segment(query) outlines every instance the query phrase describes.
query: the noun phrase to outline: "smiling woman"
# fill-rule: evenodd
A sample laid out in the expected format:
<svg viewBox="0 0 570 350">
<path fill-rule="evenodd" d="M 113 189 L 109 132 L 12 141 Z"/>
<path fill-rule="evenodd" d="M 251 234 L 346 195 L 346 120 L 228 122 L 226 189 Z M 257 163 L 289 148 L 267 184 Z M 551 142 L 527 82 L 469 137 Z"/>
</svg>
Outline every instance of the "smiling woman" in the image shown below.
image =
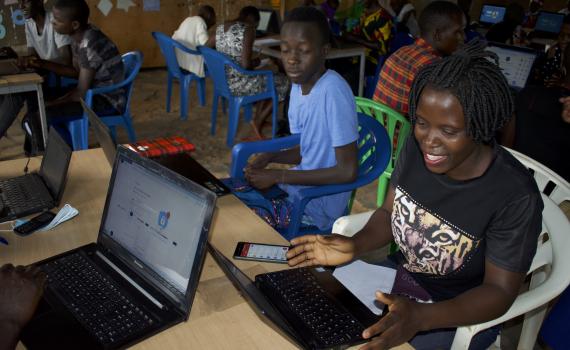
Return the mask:
<svg viewBox="0 0 570 350">
<path fill-rule="evenodd" d="M 541 227 L 542 202 L 535 182 L 523 165 L 494 141 L 494 134 L 511 116 L 513 105 L 508 85 L 497 65 L 488 60 L 489 54 L 481 43 L 475 42 L 458 52 L 422 69 L 416 77 L 410 95 L 410 116 L 414 125 L 414 137 L 408 139 L 399 156 L 384 205 L 374 213 L 364 228 L 351 238 L 333 236 L 326 238 L 307 236 L 296 238 L 288 254 L 290 265 L 310 265 L 343 264 L 363 253 L 381 247 L 394 239 L 401 250 L 388 258 L 387 265 L 404 267 L 398 271 L 416 281 L 430 296 L 433 303 L 423 304 L 398 295 L 377 294 L 377 299 L 388 306 L 389 312 L 375 324 L 364 331 L 363 337 L 371 339 L 362 349 L 387 349 L 407 341 L 416 349 L 450 349 L 456 327 L 485 322 L 503 314 L 513 302 L 534 256 Z M 487 349 L 497 336 L 499 328 L 495 327 L 477 334 L 469 349 Z"/>
</svg>

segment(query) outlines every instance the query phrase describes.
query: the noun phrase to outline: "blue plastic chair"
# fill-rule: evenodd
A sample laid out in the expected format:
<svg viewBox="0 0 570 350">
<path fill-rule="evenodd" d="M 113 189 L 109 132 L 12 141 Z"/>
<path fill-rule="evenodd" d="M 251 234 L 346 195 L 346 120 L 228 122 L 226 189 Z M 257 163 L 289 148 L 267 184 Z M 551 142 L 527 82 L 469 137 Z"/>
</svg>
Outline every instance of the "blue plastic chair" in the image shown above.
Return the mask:
<svg viewBox="0 0 570 350">
<path fill-rule="evenodd" d="M 299 197 L 294 200 L 289 228 L 279 233 L 289 240 L 300 235 L 311 233 L 330 233 L 332 228 L 321 230 L 314 226 L 301 226 L 301 221 L 305 206 L 311 199 L 343 192 L 353 191 L 374 181 L 383 173 L 391 157 L 392 146 L 387 133 L 383 126 L 372 117 L 358 113 L 359 129 L 358 152 L 359 166 L 357 179 L 351 183 L 308 187 L 299 190 Z M 241 143 L 234 146 L 232 152 L 232 162 L 230 172 L 230 176 L 234 178 L 244 178 L 243 169 L 246 165 L 249 158 L 252 154 L 266 152 L 274 152 L 290 148 L 299 144 L 301 135 L 297 134 L 291 136 L 264 141 Z M 344 215 L 348 215 L 350 203 L 348 203 Z"/>
<path fill-rule="evenodd" d="M 101 113 L 100 118 L 109 128 L 113 137 L 116 138 L 116 126 L 122 126 L 126 128 L 130 142 L 134 142 L 136 138 L 135 132 L 133 127 L 130 109 L 130 101 L 132 93 L 133 82 L 141 67 L 143 58 L 141 53 L 136 51 L 123 54 L 122 59 L 124 65 L 125 79 L 121 82 L 114 85 L 90 89 L 87 91 L 84 99 L 87 106 L 92 108 L 93 98 L 94 95 L 106 93 L 120 89 L 123 89 L 126 96 L 126 101 L 124 110 L 119 115 Z M 88 119 L 86 113 L 76 118 L 70 117 L 57 118 L 57 116 L 50 119 L 50 124 L 59 125 L 65 125 L 70 135 L 73 150 L 81 150 L 88 149 Z"/>
<path fill-rule="evenodd" d="M 180 50 L 185 53 L 193 55 L 200 55 L 200 52 L 191 49 L 161 32 L 152 32 L 152 35 L 157 42 L 166 61 L 167 69 L 168 73 L 166 110 L 170 113 L 171 107 L 172 84 L 174 79 L 178 79 L 180 83 L 180 118 L 185 121 L 188 116 L 188 99 L 191 82 L 196 81 L 200 106 L 206 106 L 205 93 L 205 78 L 197 76 L 196 74 L 189 72 L 180 68 L 176 55 L 175 48 Z"/>
<path fill-rule="evenodd" d="M 199 46 L 198 49 L 203 56 L 209 73 L 214 82 L 214 91 L 211 116 L 211 135 L 215 134 L 218 103 L 218 98 L 223 96 L 229 103 L 229 122 L 226 142 L 228 147 L 232 146 L 238 127 L 240 109 L 244 107 L 244 114 L 246 121 L 250 121 L 252 117 L 252 107 L 255 102 L 268 99 L 272 99 L 272 137 L 275 138 L 277 123 L 278 98 L 274 85 L 273 72 L 266 70 L 254 70 L 256 71 L 245 70 L 226 55 L 210 48 L 203 46 Z M 250 76 L 265 76 L 266 80 L 266 90 L 256 95 L 237 96 L 233 95 L 229 87 L 226 76 L 226 68 L 228 65 L 242 74 Z"/>
</svg>

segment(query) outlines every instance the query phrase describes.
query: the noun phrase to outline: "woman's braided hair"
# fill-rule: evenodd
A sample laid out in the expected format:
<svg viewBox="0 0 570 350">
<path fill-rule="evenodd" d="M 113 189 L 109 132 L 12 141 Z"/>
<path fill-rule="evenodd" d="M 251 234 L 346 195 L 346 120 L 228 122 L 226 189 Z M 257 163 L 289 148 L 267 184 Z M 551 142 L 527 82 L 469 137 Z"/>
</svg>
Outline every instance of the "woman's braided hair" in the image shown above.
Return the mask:
<svg viewBox="0 0 570 350">
<path fill-rule="evenodd" d="M 438 90 L 448 91 L 458 99 L 463 109 L 467 134 L 476 142 L 488 143 L 492 141 L 496 133 L 512 116 L 514 106 L 512 93 L 497 63 L 498 59 L 494 53 L 485 50 L 486 44 L 478 40 L 473 40 L 453 54 L 421 69 L 416 76 L 412 86 L 409 98 L 409 107 L 411 122 L 415 123 L 416 118 L 415 114 L 421 93 L 426 86 Z M 493 58 L 495 63 L 488 59 Z"/>
</svg>

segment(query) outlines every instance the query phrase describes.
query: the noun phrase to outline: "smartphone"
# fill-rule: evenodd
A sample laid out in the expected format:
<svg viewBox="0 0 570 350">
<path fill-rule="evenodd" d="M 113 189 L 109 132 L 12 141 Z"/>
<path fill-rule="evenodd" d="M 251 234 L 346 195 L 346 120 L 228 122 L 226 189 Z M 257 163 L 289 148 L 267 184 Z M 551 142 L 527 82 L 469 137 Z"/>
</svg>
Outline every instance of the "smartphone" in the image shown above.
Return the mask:
<svg viewBox="0 0 570 350">
<path fill-rule="evenodd" d="M 246 242 L 238 242 L 234 254 L 234 258 L 237 259 L 249 260 L 266 262 L 287 263 L 286 254 L 289 248 L 289 246 L 276 245 Z"/>
<path fill-rule="evenodd" d="M 32 218 L 28 221 L 14 228 L 14 232 L 21 236 L 26 236 L 44 227 L 49 224 L 56 215 L 52 212 L 46 211 Z"/>
</svg>

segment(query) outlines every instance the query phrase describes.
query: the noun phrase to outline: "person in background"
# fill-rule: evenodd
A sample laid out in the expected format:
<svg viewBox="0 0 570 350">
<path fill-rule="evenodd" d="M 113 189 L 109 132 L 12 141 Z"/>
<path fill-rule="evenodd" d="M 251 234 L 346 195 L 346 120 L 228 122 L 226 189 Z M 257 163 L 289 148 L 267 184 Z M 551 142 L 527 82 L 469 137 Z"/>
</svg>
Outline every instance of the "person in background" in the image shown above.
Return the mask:
<svg viewBox="0 0 570 350">
<path fill-rule="evenodd" d="M 343 36 L 344 39 L 360 44 L 366 48 L 366 58 L 365 75 L 368 76 L 375 73 L 379 55 L 386 55 L 389 51 L 390 40 L 392 35 L 392 29 L 393 25 L 392 16 L 379 4 L 377 0 L 365 0 L 364 5 L 365 9 L 358 26 L 348 33 Z"/>
<path fill-rule="evenodd" d="M 30 63 L 37 59 L 52 61 L 68 66 L 72 66 L 70 49 L 71 39 L 69 36 L 60 34 L 55 31 L 52 25 L 53 13 L 45 10 L 43 0 L 20 0 L 19 4 L 22 10 L 25 20 L 24 29 L 26 37 L 27 55 L 18 58 L 19 66 L 23 69 L 31 68 L 34 66 Z M 28 109 L 35 109 L 37 104 L 37 98 L 35 92 L 26 92 L 6 95 L 0 95 L 0 138 L 3 137 L 8 129 L 14 122 L 25 103 L 28 105 Z M 42 89 L 45 98 L 56 97 L 62 92 L 52 87 L 47 89 L 47 84 L 43 84 Z M 9 47 L 0 49 L 0 51 L 13 57 L 19 56 Z M 39 73 L 44 76 L 46 72 L 39 71 Z"/>
<path fill-rule="evenodd" d="M 216 15 L 213 7 L 206 5 L 199 6 L 198 16 L 192 16 L 185 19 L 171 37 L 190 49 L 195 50 L 197 46 L 205 45 L 209 39 L 208 31 L 216 22 Z M 195 74 L 200 77 L 205 77 L 204 62 L 202 55 L 191 55 L 176 49 L 176 57 L 181 68 Z"/>
<path fill-rule="evenodd" d="M 334 21 L 335 13 L 339 6 L 339 0 L 325 0 L 325 1 L 321 3 L 320 7 L 321 11 L 325 14 L 326 17 L 329 22 Z"/>
<path fill-rule="evenodd" d="M 416 19 L 416 12 L 414 6 L 407 0 L 390 0 L 391 7 L 396 13 L 395 19 L 396 27 L 398 32 L 406 32 L 410 34 L 415 38 L 418 38 L 420 35 L 420 31 L 418 23 Z"/>
<path fill-rule="evenodd" d="M 382 68 L 378 80 L 373 99 L 397 111 L 407 117 L 409 93 L 414 79 L 420 69 L 444 56 L 452 54 L 464 42 L 464 34 L 465 20 L 461 9 L 456 5 L 447 1 L 434 1 L 423 10 L 419 20 L 419 25 L 421 33 L 421 37 L 417 39 L 414 44 L 402 47 L 389 57 Z"/>
<path fill-rule="evenodd" d="M 548 167 L 570 182 L 570 165 L 567 152 L 570 148 L 570 119 L 565 112 L 567 105 L 566 100 L 570 93 L 570 45 L 566 45 L 563 55 L 563 68 L 564 73 L 559 80 L 547 87 L 541 86 L 528 86 L 517 94 L 515 108 L 515 116 L 508 127 L 514 127 L 514 143 L 511 147 Z"/>
<path fill-rule="evenodd" d="M 529 8 L 525 15 L 524 22 L 523 20 L 522 26 L 525 28 L 533 29 L 536 25 L 539 13 L 542 10 L 543 2 L 542 0 L 531 0 L 529 4 Z"/>
<path fill-rule="evenodd" d="M 563 53 L 570 42 L 570 15 L 564 16 L 564 18 L 560 33 L 559 34 L 556 43 L 550 47 L 545 57 L 542 58 L 541 61 L 536 64 L 537 68 L 535 74 L 539 83 L 546 86 L 557 85 L 559 81 L 565 73 L 561 71 L 564 69 L 563 63 Z"/>
<path fill-rule="evenodd" d="M 235 62 L 245 69 L 252 70 L 260 65 L 260 58 L 253 58 L 253 44 L 255 37 L 255 31 L 259 23 L 260 17 L 259 10 L 252 6 L 247 6 L 241 9 L 237 18 L 220 25 L 216 27 L 216 34 L 211 43 L 218 51 L 227 55 Z M 233 95 L 239 96 L 256 94 L 266 89 L 265 84 L 265 78 L 260 76 L 246 76 L 229 67 L 226 73 L 229 87 Z M 252 119 L 251 124 L 256 140 L 263 140 L 262 128 L 265 121 L 271 113 L 272 109 L 272 100 L 266 100 L 257 103 L 255 114 Z M 276 91 L 280 102 L 283 102 L 289 89 L 289 82 L 285 75 L 281 74 L 274 74 L 274 82 Z"/>
<path fill-rule="evenodd" d="M 427 293 L 421 300 L 433 300 L 430 304 L 419 302 L 405 295 L 376 292 L 376 299 L 387 307 L 387 311 L 376 323 L 364 330 L 362 337 L 370 341 L 360 349 L 388 349 L 407 342 L 417 350 L 450 349 L 457 327 L 482 323 L 495 319 L 505 313 L 516 299 L 536 251 L 538 238 L 542 228 L 543 203 L 536 182 L 525 166 L 494 140 L 495 133 L 512 116 L 513 102 L 510 88 L 498 65 L 487 58 L 498 58 L 484 49 L 482 42 L 473 42 L 455 53 L 423 68 L 415 78 L 410 97 L 410 115 L 413 126 L 413 136 L 408 137 L 398 159 L 391 179 L 387 197 L 382 207 L 376 210 L 363 228 L 352 237 L 337 235 L 308 235 L 293 239 L 287 255 L 289 266 L 325 266 L 345 264 L 372 250 L 385 246 L 394 240 L 400 249 L 381 265 L 396 268 L 398 280 L 415 281 L 418 286 L 411 296 Z M 487 350 L 499 334 L 499 325 L 480 332 L 472 339 L 469 350 Z"/>
<path fill-rule="evenodd" d="M 36 267 L 32 266 L 14 266 L 9 263 L 0 267 L 0 350 L 11 350 L 16 348 L 20 333 L 24 327 L 31 319 L 42 295 L 46 279 L 46 275 Z"/>
<path fill-rule="evenodd" d="M 516 3 L 511 3 L 506 8 L 504 20 L 491 26 L 485 37 L 489 41 L 513 45 L 515 41 L 515 36 L 519 31 L 518 29 L 523 22 L 525 14 L 524 13 L 524 8 L 520 5 Z"/>
<path fill-rule="evenodd" d="M 303 187 L 331 184 L 348 183 L 356 180 L 358 169 L 357 148 L 358 128 L 355 99 L 346 81 L 334 71 L 325 69 L 325 59 L 329 50 L 330 31 L 324 14 L 313 7 L 300 7 L 291 11 L 284 22 L 281 32 L 281 57 L 286 72 L 292 83 L 288 116 L 292 134 L 300 134 L 300 145 L 280 152 L 262 153 L 251 159 L 244 171 L 245 177 L 253 189 L 235 191 L 234 194 L 243 201 L 272 226 L 277 229 L 286 229 L 290 222 L 290 214 L 293 208 L 292 202 Z M 350 197 L 350 191 L 313 199 L 307 203 L 302 220 L 303 225 L 315 226 L 321 229 L 330 229 L 334 221 L 343 214 Z M 285 198 L 267 199 L 260 192 L 277 185 L 289 195 Z M 296 165 L 290 169 L 265 169 L 271 163 Z"/>
<path fill-rule="evenodd" d="M 52 71 L 61 76 L 76 76 L 79 70 L 77 87 L 61 97 L 46 103 L 46 113 L 48 121 L 53 117 L 76 117 L 83 114 L 83 109 L 79 100 L 84 97 L 88 89 L 113 85 L 120 83 L 124 78 L 124 68 L 121 57 L 115 44 L 102 32 L 89 24 L 89 8 L 85 0 L 57 0 L 53 7 L 53 17 L 52 24 L 55 31 L 61 34 L 70 36 L 72 40 L 73 66 L 71 67 L 44 60 L 33 60 L 33 65 L 38 68 Z M 117 91 L 94 95 L 92 108 L 100 115 L 118 114 L 125 108 L 126 98 L 123 89 L 115 90 Z M 41 131 L 38 111 L 28 111 L 23 124 L 32 132 L 31 149 L 33 154 L 35 148 L 42 150 Z"/>
</svg>

